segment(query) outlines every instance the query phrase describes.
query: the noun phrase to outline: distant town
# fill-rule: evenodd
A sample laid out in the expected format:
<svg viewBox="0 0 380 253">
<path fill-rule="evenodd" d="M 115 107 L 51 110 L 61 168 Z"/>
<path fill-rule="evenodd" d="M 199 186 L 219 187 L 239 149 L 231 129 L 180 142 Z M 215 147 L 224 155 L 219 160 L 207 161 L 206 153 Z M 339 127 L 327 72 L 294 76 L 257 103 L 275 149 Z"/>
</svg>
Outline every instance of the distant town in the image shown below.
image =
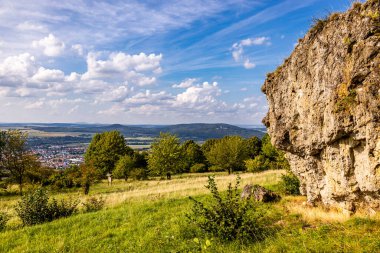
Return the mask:
<svg viewBox="0 0 380 253">
<path fill-rule="evenodd" d="M 78 165 L 84 162 L 84 155 L 86 151 L 88 144 L 78 143 L 80 144 L 60 145 L 44 145 L 33 147 L 31 148 L 33 153 L 39 157 L 39 161 L 45 166 L 54 168 L 59 169 L 64 169 L 73 165 Z"/>
</svg>

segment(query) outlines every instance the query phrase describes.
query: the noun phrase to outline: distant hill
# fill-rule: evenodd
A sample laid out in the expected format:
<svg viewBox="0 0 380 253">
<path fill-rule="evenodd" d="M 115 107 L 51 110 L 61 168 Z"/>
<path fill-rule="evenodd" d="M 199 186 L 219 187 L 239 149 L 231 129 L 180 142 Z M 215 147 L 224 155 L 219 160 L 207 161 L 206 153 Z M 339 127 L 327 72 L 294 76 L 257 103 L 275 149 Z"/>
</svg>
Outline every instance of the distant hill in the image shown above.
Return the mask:
<svg viewBox="0 0 380 253">
<path fill-rule="evenodd" d="M 91 134 L 114 130 L 120 131 L 125 137 L 154 137 L 158 136 L 160 132 L 167 132 L 175 134 L 183 140 L 190 139 L 200 141 L 212 138 L 220 138 L 227 135 L 237 135 L 246 138 L 253 136 L 256 136 L 260 138 L 265 134 L 265 129 L 260 128 L 254 129 L 250 129 L 222 123 L 216 124 L 195 123 L 191 124 L 163 125 L 137 125 L 139 126 L 115 124 L 110 125 L 92 124 L 68 124 L 58 123 L 30 124 L 9 124 L 6 126 L 23 127 L 46 132 L 66 132 L 87 133 Z"/>
</svg>

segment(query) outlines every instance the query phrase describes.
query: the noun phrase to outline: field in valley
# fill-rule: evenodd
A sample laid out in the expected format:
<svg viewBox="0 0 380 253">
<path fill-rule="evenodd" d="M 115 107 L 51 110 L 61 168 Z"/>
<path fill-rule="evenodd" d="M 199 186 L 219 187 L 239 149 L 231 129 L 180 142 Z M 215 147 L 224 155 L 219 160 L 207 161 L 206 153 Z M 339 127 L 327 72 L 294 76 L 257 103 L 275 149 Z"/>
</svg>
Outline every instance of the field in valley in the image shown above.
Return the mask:
<svg viewBox="0 0 380 253">
<path fill-rule="evenodd" d="M 270 210 L 269 214 L 277 219 L 276 224 L 267 224 L 276 227 L 276 232 L 270 235 L 262 242 L 244 244 L 238 241 L 226 242 L 204 235 L 199 229 L 188 223 L 185 215 L 191 210 L 192 204 L 189 195 L 206 202 L 209 198 L 208 190 L 204 186 L 207 182 L 207 174 L 187 174 L 175 177 L 171 180 L 126 181 L 118 180 L 109 187 L 105 181 L 90 188 L 90 196 L 102 196 L 106 201 L 105 208 L 99 212 L 86 213 L 80 212 L 73 216 L 48 223 L 24 228 L 12 209 L 20 197 L 14 196 L 0 196 L 0 211 L 5 211 L 12 217 L 6 230 L 0 233 L 0 252 L 201 252 L 206 240 L 210 239 L 211 245 L 203 252 L 380 252 L 380 217 L 369 218 L 363 213 L 348 218 L 335 210 L 326 210 L 320 207 L 312 208 L 303 205 L 304 197 L 285 196 L 279 203 L 264 205 Z M 241 173 L 241 189 L 246 183 L 258 184 L 276 190 L 283 171 L 269 171 L 260 173 Z M 220 190 L 225 190 L 230 182 L 234 183 L 236 176 L 219 173 L 215 177 Z M 87 197 L 79 189 L 65 193 L 50 193 L 58 199 L 72 197 L 84 201 Z"/>
</svg>

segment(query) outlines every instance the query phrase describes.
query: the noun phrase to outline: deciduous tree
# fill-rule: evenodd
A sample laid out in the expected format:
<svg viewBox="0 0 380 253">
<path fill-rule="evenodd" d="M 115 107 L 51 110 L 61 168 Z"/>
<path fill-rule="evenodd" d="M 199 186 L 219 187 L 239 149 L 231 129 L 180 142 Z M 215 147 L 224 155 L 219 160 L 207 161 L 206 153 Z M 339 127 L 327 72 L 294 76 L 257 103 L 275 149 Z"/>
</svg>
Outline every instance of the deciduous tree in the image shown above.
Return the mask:
<svg viewBox="0 0 380 253">
<path fill-rule="evenodd" d="M 112 173 L 118 160 L 123 156 L 128 154 L 129 155 L 133 155 L 133 150 L 127 146 L 126 142 L 122 134 L 118 131 L 111 131 L 107 132 L 95 134 L 86 152 L 85 156 L 85 160 L 86 164 L 90 164 L 104 176 L 108 173 Z"/>
<path fill-rule="evenodd" d="M 159 137 L 152 144 L 151 152 L 148 158 L 148 167 L 150 171 L 151 175 L 160 176 L 163 178 L 166 175 L 170 176 L 171 174 L 181 172 L 183 168 L 184 164 L 183 160 L 182 151 L 179 139 L 175 136 L 168 133 L 161 133 Z"/>
<path fill-rule="evenodd" d="M 213 165 L 217 166 L 225 170 L 230 174 L 233 170 L 240 169 L 244 167 L 243 161 L 247 158 L 247 154 L 244 151 L 244 141 L 242 137 L 236 136 L 227 136 L 217 141 L 211 148 L 210 151 L 206 153 L 207 160 Z"/>
</svg>

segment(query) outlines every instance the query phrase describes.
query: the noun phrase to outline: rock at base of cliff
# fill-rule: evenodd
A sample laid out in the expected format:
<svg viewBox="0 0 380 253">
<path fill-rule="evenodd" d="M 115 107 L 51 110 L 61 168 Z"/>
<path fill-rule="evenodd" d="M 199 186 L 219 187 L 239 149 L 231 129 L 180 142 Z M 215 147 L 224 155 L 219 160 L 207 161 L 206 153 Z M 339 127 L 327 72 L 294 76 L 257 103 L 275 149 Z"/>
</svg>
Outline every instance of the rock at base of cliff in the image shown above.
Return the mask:
<svg viewBox="0 0 380 253">
<path fill-rule="evenodd" d="M 243 189 L 241 196 L 242 199 L 250 199 L 253 197 L 254 200 L 262 202 L 272 202 L 280 200 L 281 198 L 279 195 L 259 185 L 257 185 L 247 184 Z"/>
</svg>

